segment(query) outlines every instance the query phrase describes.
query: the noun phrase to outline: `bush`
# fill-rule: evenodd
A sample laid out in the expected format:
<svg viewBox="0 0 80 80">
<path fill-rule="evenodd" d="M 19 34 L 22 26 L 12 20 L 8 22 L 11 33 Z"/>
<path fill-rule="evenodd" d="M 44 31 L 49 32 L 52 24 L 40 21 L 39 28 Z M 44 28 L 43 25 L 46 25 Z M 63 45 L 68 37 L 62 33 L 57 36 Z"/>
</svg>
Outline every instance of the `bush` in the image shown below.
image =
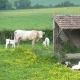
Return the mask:
<svg viewBox="0 0 80 80">
<path fill-rule="evenodd" d="M 70 45 L 70 43 L 66 43 L 64 44 L 63 44 L 61 49 L 60 54 L 64 56 L 64 54 L 72 53 L 76 54 L 74 53 L 79 53 L 80 51 L 79 49 L 75 47 Z"/>
</svg>

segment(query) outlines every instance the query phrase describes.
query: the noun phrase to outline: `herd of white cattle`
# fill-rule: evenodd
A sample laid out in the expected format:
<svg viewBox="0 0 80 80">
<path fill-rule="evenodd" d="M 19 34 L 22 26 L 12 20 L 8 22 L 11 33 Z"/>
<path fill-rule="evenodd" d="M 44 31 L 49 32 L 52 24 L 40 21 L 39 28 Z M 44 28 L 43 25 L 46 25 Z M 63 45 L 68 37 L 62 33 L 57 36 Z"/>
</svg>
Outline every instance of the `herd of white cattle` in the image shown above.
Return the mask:
<svg viewBox="0 0 80 80">
<path fill-rule="evenodd" d="M 39 41 L 42 37 L 43 39 L 43 34 L 44 36 L 45 32 L 36 30 L 27 30 L 29 31 L 25 30 L 15 30 L 14 33 L 14 40 L 8 39 L 6 39 L 6 48 L 10 47 L 9 46 L 9 44 L 11 44 L 13 49 L 14 48 L 18 45 L 19 45 L 19 42 L 22 41 L 32 41 L 32 47 L 34 47 L 35 42 Z M 50 43 L 50 39 L 47 37 L 46 37 L 42 44 L 42 45 L 46 47 L 47 45 L 48 47 Z"/>
</svg>

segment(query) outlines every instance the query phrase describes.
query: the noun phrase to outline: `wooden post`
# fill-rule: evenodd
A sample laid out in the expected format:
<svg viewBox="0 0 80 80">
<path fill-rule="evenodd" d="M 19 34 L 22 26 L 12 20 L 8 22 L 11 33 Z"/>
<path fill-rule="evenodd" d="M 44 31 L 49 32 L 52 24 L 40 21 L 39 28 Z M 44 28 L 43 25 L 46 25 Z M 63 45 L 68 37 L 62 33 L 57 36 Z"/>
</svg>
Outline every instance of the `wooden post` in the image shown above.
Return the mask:
<svg viewBox="0 0 80 80">
<path fill-rule="evenodd" d="M 55 43 L 54 38 L 54 32 L 55 24 L 53 19 L 53 52 L 54 50 L 54 41 Z"/>
</svg>

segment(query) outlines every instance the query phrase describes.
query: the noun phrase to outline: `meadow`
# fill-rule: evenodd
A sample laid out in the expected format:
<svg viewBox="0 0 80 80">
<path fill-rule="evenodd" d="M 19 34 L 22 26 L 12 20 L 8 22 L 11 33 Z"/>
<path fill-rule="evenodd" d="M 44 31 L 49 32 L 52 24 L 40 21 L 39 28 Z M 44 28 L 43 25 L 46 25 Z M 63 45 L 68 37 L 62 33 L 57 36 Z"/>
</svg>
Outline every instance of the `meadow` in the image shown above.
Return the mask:
<svg viewBox="0 0 80 80">
<path fill-rule="evenodd" d="M 23 46 L 19 46 L 21 47 L 17 47 L 16 49 L 0 49 L 0 80 L 80 80 L 80 71 L 72 70 L 71 69 L 66 67 L 67 66 L 61 65 L 59 62 L 58 64 L 58 59 L 56 57 L 53 53 L 48 53 L 49 49 L 44 47 L 40 47 L 38 46 L 34 48 L 34 50 L 27 47 L 27 48 Z M 36 53 L 34 52 L 37 51 Z"/>
<path fill-rule="evenodd" d="M 79 9 L 80 11 L 80 7 L 66 7 L 64 8 L 55 8 L 41 9 L 32 9 L 18 10 L 12 10 L 0 11 L 0 30 L 9 29 L 7 30 L 11 29 L 9 30 L 22 29 L 41 29 L 39 30 L 46 29 L 53 29 L 53 19 L 52 19 L 54 15 L 70 15 L 68 14 L 76 15 L 80 14 Z"/>
<path fill-rule="evenodd" d="M 13 49 L 10 46 L 10 49 L 5 49 L 5 44 L 1 44 L 0 42 L 0 80 L 80 80 L 80 71 L 74 70 L 72 70 L 61 64 L 60 63 L 60 59 L 58 59 L 55 55 L 53 51 L 53 42 L 51 42 L 49 47 L 46 47 L 42 46 L 42 38 L 40 41 L 35 44 L 34 48 L 32 48 L 31 43 L 32 42 L 20 43 L 20 46 Z M 67 7 L 63 8 L 57 8 L 39 9 L 32 9 L 26 10 L 28 9 L 22 10 L 12 10 L 0 11 L 0 31 L 9 30 L 13 30 L 13 31 L 17 29 L 27 29 L 25 30 L 33 29 L 44 30 L 48 29 L 52 30 L 53 28 L 53 18 L 52 20 L 53 15 L 68 15 L 70 14 L 75 15 L 79 15 L 80 13 L 80 7 Z M 50 37 L 51 35 L 47 36 Z"/>
</svg>

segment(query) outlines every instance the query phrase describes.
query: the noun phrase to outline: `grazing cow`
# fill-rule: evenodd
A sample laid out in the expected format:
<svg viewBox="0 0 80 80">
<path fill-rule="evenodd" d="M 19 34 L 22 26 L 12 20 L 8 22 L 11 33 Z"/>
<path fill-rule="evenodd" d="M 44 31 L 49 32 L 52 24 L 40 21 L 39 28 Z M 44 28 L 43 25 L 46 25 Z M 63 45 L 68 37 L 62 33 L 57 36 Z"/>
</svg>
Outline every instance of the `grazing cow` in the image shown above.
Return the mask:
<svg viewBox="0 0 80 80">
<path fill-rule="evenodd" d="M 12 44 L 12 48 L 15 48 L 15 41 L 10 39 L 6 39 L 6 48 L 8 48 L 8 45 L 11 44 Z"/>
<path fill-rule="evenodd" d="M 50 41 L 48 37 L 46 37 L 44 42 L 43 40 L 43 45 L 45 46 L 49 46 Z"/>
<path fill-rule="evenodd" d="M 20 39 L 22 41 L 30 41 L 31 39 L 32 43 L 32 47 L 33 47 L 35 42 L 36 42 L 40 39 L 42 38 L 45 33 L 45 32 L 34 30 L 26 31 L 28 30 L 18 30 L 14 31 L 14 39 L 16 44 L 19 44 Z"/>
</svg>

